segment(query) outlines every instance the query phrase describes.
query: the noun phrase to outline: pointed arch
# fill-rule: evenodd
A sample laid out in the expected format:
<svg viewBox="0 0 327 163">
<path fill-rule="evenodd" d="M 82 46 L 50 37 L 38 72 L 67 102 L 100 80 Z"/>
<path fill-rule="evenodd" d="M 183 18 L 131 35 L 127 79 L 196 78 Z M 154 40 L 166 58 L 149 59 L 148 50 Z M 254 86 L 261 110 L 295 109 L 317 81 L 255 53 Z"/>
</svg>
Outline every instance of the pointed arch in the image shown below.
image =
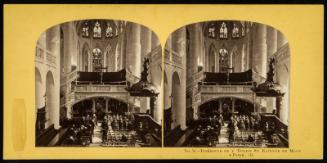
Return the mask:
<svg viewBox="0 0 327 163">
<path fill-rule="evenodd" d="M 52 72 L 50 71 L 48 71 L 46 75 L 46 86 L 45 101 L 46 109 L 45 107 L 46 113 L 46 121 L 47 126 L 45 127 L 51 126 L 49 125 L 54 124 L 55 120 L 54 119 L 55 115 L 54 115 L 55 103 L 55 98 L 54 77 Z"/>
<path fill-rule="evenodd" d="M 83 71 L 87 71 L 85 72 L 89 71 L 90 63 L 90 50 L 91 52 L 89 45 L 85 42 L 82 49 L 81 56 L 80 60 L 81 66 L 80 70 Z"/>
<path fill-rule="evenodd" d="M 43 82 L 41 74 L 38 68 L 36 66 L 35 68 L 35 105 L 36 109 L 38 109 L 42 107 L 43 107 L 42 100 L 43 100 L 42 95 L 43 97 L 42 92 L 42 84 L 43 86 L 42 80 Z"/>
<path fill-rule="evenodd" d="M 217 72 L 217 60 L 218 62 L 217 58 L 218 60 L 217 56 L 218 58 L 217 53 L 218 53 L 216 48 L 214 44 L 215 43 L 211 43 L 210 47 L 209 45 L 208 61 L 209 68 L 209 72 Z"/>
</svg>

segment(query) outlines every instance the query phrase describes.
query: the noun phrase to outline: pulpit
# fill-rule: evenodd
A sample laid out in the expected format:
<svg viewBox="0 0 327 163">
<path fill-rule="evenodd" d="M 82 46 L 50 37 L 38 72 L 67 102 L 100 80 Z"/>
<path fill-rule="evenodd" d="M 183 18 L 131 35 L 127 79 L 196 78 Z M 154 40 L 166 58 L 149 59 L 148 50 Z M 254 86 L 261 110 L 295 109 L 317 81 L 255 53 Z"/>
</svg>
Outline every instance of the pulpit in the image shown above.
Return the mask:
<svg viewBox="0 0 327 163">
<path fill-rule="evenodd" d="M 274 58 L 271 58 L 269 62 L 269 69 L 267 75 L 266 81 L 263 83 L 258 85 L 255 83 L 254 82 L 254 86 L 252 89 L 258 97 L 276 98 L 276 107 L 277 113 L 276 111 L 276 116 L 280 118 L 280 113 L 282 98 L 283 97 L 285 93 L 283 92 L 281 92 L 281 90 L 280 86 L 276 83 L 274 81 L 274 76 L 275 66 L 276 62 Z"/>
</svg>

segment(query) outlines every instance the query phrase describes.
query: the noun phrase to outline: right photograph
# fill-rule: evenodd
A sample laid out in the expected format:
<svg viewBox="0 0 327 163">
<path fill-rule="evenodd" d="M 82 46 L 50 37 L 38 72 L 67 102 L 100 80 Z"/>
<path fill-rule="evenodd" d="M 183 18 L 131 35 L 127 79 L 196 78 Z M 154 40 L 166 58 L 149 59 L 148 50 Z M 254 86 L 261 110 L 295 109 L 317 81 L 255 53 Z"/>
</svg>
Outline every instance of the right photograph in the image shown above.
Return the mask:
<svg viewBox="0 0 327 163">
<path fill-rule="evenodd" d="M 277 29 L 271 26 L 254 22 L 231 20 L 217 20 L 191 24 L 180 28 L 172 33 L 167 39 L 164 50 L 164 146 L 169 147 L 255 147 L 270 148 L 274 147 L 285 148 L 289 146 L 289 109 L 290 57 L 289 44 L 286 37 Z"/>
</svg>

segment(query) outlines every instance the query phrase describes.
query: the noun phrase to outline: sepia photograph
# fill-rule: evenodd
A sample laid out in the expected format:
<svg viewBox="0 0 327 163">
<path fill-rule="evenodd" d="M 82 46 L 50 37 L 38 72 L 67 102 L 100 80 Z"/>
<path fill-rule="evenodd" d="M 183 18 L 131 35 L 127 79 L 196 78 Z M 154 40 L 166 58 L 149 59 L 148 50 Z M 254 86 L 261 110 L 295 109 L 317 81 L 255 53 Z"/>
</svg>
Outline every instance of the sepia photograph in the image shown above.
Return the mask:
<svg viewBox="0 0 327 163">
<path fill-rule="evenodd" d="M 3 160 L 41 160 L 46 159 L 93 160 L 188 159 L 222 160 L 291 159 L 324 159 L 324 153 L 324 70 L 324 6 L 320 4 L 307 4 L 297 5 L 293 2 L 278 4 L 121 4 L 4 4 L 3 37 L 3 71 L 4 75 L 3 114 Z"/>
<path fill-rule="evenodd" d="M 279 30 L 267 25 L 248 21 L 228 20 L 218 20 L 191 24 L 180 28 L 172 33 L 165 44 L 164 55 L 164 146 L 171 147 L 289 147 L 288 135 L 289 123 L 289 102 L 290 54 L 288 40 Z"/>
<path fill-rule="evenodd" d="M 162 52 L 160 42 L 156 35 L 148 28 L 136 23 L 118 20 L 91 19 L 67 22 L 51 27 L 41 34 L 36 44 L 35 61 L 35 112 L 36 116 L 35 125 L 35 146 L 86 146 L 95 147 L 99 146 L 106 147 L 162 147 L 161 137 L 162 133 L 162 93 L 161 89 L 162 67 Z"/>
</svg>

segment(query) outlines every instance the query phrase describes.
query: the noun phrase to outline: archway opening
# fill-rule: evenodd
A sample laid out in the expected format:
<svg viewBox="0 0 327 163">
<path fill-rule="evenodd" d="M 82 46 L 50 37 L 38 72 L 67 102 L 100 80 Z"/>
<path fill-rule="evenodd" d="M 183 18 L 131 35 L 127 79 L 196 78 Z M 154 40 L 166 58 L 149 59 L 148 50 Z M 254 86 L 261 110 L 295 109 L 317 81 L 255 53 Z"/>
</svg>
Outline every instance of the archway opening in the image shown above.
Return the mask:
<svg viewBox="0 0 327 163">
<path fill-rule="evenodd" d="M 181 94 L 185 93 L 186 92 L 181 92 L 181 84 L 179 76 L 176 71 L 175 73 L 174 71 L 172 78 L 172 88 L 171 93 L 172 99 L 171 103 L 172 109 L 172 122 L 171 127 L 172 129 L 178 126 L 178 124 L 177 120 L 181 118 L 180 115 L 181 114 L 187 114 L 185 113 L 180 113 L 179 115 L 179 110 L 182 109 L 181 98 Z"/>
<path fill-rule="evenodd" d="M 76 118 L 79 117 L 91 116 L 91 115 L 95 114 L 97 118 L 97 120 L 103 120 L 106 114 L 109 115 L 119 115 L 117 116 L 125 115 L 128 111 L 128 107 L 127 103 L 111 98 L 107 97 L 106 97 L 95 97 L 97 98 L 92 98 L 83 100 L 73 105 L 72 110 L 72 116 Z"/>
<path fill-rule="evenodd" d="M 215 116 L 222 116 L 225 120 L 229 120 L 230 118 L 233 114 L 238 115 L 250 115 L 255 112 L 254 111 L 254 106 L 251 102 L 238 98 L 224 97 L 226 98 L 220 98 L 213 100 L 212 100 L 201 105 L 200 104 L 199 110 L 200 114 L 200 118 L 209 118 Z"/>
<path fill-rule="evenodd" d="M 55 105 L 55 96 L 54 81 L 53 74 L 49 71 L 46 76 L 46 92 L 45 96 L 46 100 L 45 99 L 46 105 L 46 110 L 45 108 L 46 114 L 46 128 L 50 126 L 52 124 L 54 124 L 55 119 L 54 109 L 56 109 L 54 105 Z"/>
<path fill-rule="evenodd" d="M 81 64 L 81 70 L 87 72 L 89 71 L 89 65 L 90 67 L 89 63 L 89 59 L 90 53 L 89 55 L 90 51 L 89 46 L 85 43 L 82 50 L 82 54 L 81 61 L 82 59 Z"/>
<path fill-rule="evenodd" d="M 35 70 L 35 101 L 36 99 L 35 103 L 36 101 L 35 105 L 36 109 L 39 109 L 43 107 L 42 104 L 43 104 L 42 101 L 44 99 L 42 93 L 42 81 L 40 72 L 36 67 Z"/>
</svg>

